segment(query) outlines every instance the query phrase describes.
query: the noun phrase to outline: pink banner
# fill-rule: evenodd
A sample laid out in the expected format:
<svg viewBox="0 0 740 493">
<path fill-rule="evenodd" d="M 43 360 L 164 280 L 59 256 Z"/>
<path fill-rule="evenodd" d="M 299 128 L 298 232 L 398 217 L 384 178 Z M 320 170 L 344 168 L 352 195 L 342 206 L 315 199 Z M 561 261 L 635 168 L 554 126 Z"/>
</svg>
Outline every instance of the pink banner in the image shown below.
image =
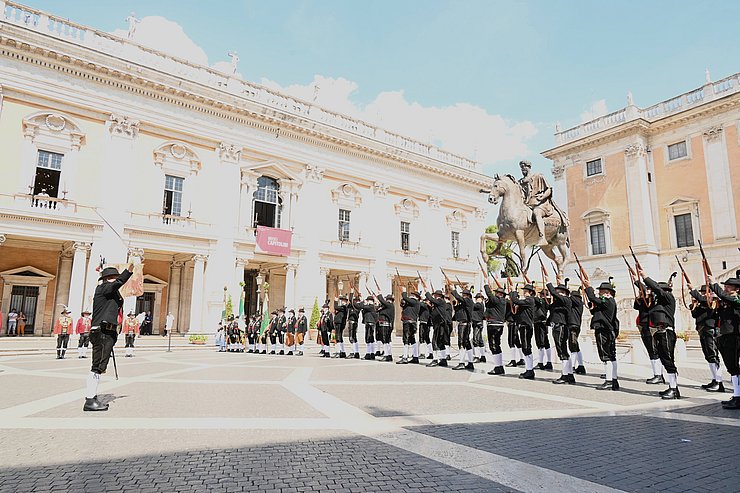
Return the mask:
<svg viewBox="0 0 740 493">
<path fill-rule="evenodd" d="M 291 247 L 292 231 L 287 230 L 258 226 L 256 240 L 258 248 L 265 253 L 283 256 L 289 256 Z"/>
</svg>

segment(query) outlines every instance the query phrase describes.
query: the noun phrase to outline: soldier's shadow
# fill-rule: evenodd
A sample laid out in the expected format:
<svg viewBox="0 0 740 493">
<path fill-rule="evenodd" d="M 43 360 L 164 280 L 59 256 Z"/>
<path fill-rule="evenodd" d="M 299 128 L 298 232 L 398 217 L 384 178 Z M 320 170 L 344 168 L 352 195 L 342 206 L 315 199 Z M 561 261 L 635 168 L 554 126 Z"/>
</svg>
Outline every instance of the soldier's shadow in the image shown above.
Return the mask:
<svg viewBox="0 0 740 493">
<path fill-rule="evenodd" d="M 99 394 L 98 396 L 98 400 L 103 404 L 109 404 L 119 399 L 127 398 L 129 396 L 125 395 L 103 394 Z"/>
</svg>

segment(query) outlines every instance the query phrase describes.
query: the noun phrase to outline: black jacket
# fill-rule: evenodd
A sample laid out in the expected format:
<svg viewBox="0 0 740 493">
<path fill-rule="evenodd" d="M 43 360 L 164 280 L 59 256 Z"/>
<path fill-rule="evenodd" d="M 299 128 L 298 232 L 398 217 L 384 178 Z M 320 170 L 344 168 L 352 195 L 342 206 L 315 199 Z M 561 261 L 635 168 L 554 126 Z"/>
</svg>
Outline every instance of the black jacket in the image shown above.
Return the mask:
<svg viewBox="0 0 740 493">
<path fill-rule="evenodd" d="M 570 296 L 571 302 L 571 309 L 569 312 L 567 325 L 573 327 L 580 327 L 581 325 L 583 311 L 584 307 L 584 303 L 581 296 L 572 292 Z"/>
<path fill-rule="evenodd" d="M 490 322 L 499 324 L 503 324 L 505 319 L 507 302 L 506 298 L 503 296 L 497 296 L 487 284 L 483 286 L 487 296 L 486 304 L 485 319 Z"/>
<path fill-rule="evenodd" d="M 719 329 L 720 335 L 736 334 L 740 333 L 740 298 L 737 296 L 730 296 L 726 294 L 721 286 L 715 283 L 711 288 L 719 298 L 718 316 L 719 322 Z"/>
<path fill-rule="evenodd" d="M 474 302 L 473 306 L 472 319 L 473 323 L 482 323 L 485 317 L 485 307 L 484 303 L 478 302 Z"/>
<path fill-rule="evenodd" d="M 453 320 L 459 322 L 471 322 L 474 302 L 471 298 L 460 295 L 456 290 L 451 290 L 453 297 L 457 300 L 457 304 L 454 308 L 454 316 Z"/>
<path fill-rule="evenodd" d="M 516 291 L 512 291 L 509 296 L 516 308 L 516 312 L 514 315 L 514 322 L 518 325 L 526 325 L 533 328 L 533 319 L 535 304 L 534 296 L 526 296 L 521 299 Z"/>
<path fill-rule="evenodd" d="M 392 326 L 394 321 L 395 315 L 395 309 L 394 304 L 388 301 L 384 298 L 382 294 L 378 294 L 377 298 L 380 304 L 381 305 L 377 308 L 378 318 L 378 322 L 384 321 L 388 323 Z"/>
<path fill-rule="evenodd" d="M 419 322 L 423 324 L 429 324 L 431 319 L 431 315 L 430 308 L 426 302 L 421 302 L 419 308 Z"/>
<path fill-rule="evenodd" d="M 300 315 L 302 316 L 297 317 L 296 324 L 296 332 L 299 333 L 303 333 L 305 334 L 308 330 L 308 321 L 306 316 L 304 315 Z"/>
<path fill-rule="evenodd" d="M 110 324 L 114 327 L 118 325 L 118 317 L 123 306 L 124 300 L 120 295 L 119 290 L 129 279 L 133 274 L 126 269 L 112 282 L 104 282 L 96 287 L 93 299 L 93 310 L 91 324 L 92 327 L 100 326 L 104 322 Z"/>
<path fill-rule="evenodd" d="M 349 302 L 347 306 L 347 321 L 349 321 L 357 323 L 359 318 L 359 309 L 356 308 L 354 303 L 352 293 L 349 297 Z"/>
<path fill-rule="evenodd" d="M 353 306 L 356 310 L 360 310 L 362 314 L 362 320 L 365 325 L 370 324 L 377 324 L 377 312 L 376 307 L 374 304 L 358 302 L 353 302 Z"/>
<path fill-rule="evenodd" d="M 334 311 L 335 309 L 333 324 L 334 322 L 334 327 L 338 330 L 343 330 L 347 319 L 347 311 L 348 305 L 340 305 L 336 300 L 334 303 Z"/>
<path fill-rule="evenodd" d="M 596 295 L 593 288 L 589 286 L 585 291 L 588 299 L 591 305 L 589 309 L 592 315 L 590 324 L 593 329 L 601 327 L 614 331 L 617 329 L 616 317 L 617 307 L 616 302 L 613 297 L 601 297 Z"/>
<path fill-rule="evenodd" d="M 558 294 L 551 283 L 547 283 L 547 287 L 552 296 L 553 300 L 550 306 L 548 321 L 547 323 L 567 325 L 572 307 L 572 300 L 571 296 Z"/>
<path fill-rule="evenodd" d="M 438 328 L 450 322 L 451 318 L 449 313 L 446 307 L 447 303 L 444 298 L 436 299 L 430 293 L 426 293 L 424 297 L 432 303 L 432 308 L 430 309 L 431 319 L 434 326 Z"/>
<path fill-rule="evenodd" d="M 669 290 L 664 290 L 651 278 L 648 277 L 643 280 L 648 288 L 649 287 L 655 296 L 655 302 L 650 311 L 650 321 L 653 326 L 658 327 L 668 327 L 675 328 L 675 323 L 674 319 L 676 306 L 675 298 Z"/>
<path fill-rule="evenodd" d="M 644 328 L 649 326 L 650 322 L 650 307 L 648 307 L 642 299 L 637 298 L 633 304 L 633 308 L 638 311 L 637 322 L 639 326 Z"/>
<path fill-rule="evenodd" d="M 717 315 L 715 311 L 709 308 L 706 296 L 695 289 L 690 291 L 690 294 L 697 302 L 693 309 L 691 309 L 692 316 L 695 320 L 696 329 L 699 331 L 704 328 L 712 328 L 716 327 Z"/>
<path fill-rule="evenodd" d="M 534 296 L 535 306 L 533 314 L 533 319 L 534 323 L 542 324 L 546 323 L 547 317 L 548 307 L 548 303 L 543 297 L 539 296 Z"/>
<path fill-rule="evenodd" d="M 321 316 L 317 325 L 318 330 L 321 331 L 331 332 L 334 328 L 334 320 L 331 313 L 327 311 L 326 313 Z M 324 345 L 328 345 L 330 341 L 322 341 Z"/>
<path fill-rule="evenodd" d="M 401 317 L 401 321 L 414 322 L 418 321 L 420 308 L 420 302 L 414 298 L 410 297 L 403 291 L 401 294 L 402 298 L 401 303 L 402 312 Z"/>
</svg>

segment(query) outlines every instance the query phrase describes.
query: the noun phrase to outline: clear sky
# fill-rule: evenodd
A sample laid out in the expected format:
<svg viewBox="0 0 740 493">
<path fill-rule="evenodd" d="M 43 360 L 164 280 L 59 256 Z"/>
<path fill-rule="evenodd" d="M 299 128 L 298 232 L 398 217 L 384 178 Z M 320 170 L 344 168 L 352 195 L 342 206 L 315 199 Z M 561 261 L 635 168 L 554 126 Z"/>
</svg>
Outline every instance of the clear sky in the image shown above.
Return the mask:
<svg viewBox="0 0 740 493">
<path fill-rule="evenodd" d="M 706 67 L 715 80 L 740 71 L 740 1 L 629 0 L 611 1 L 558 0 L 520 1 L 476 0 L 304 0 L 182 1 L 160 0 L 107 1 L 76 0 L 27 0 L 20 2 L 105 31 L 127 28 L 124 19 L 134 10 L 139 18 L 161 16 L 180 25 L 185 35 L 203 50 L 210 66 L 227 60 L 226 51 L 235 49 L 240 56 L 239 71 L 246 79 L 279 88 L 308 99 L 317 94 L 317 102 L 481 160 L 487 171 L 519 171 L 515 164 L 522 158 L 530 159 L 542 170 L 550 164 L 538 154 L 553 145 L 555 121 L 560 121 L 564 128 L 580 123 L 584 117 L 614 111 L 625 105 L 627 92 L 632 90 L 636 105 L 645 107 L 702 85 Z M 159 27 L 153 45 L 166 36 L 183 46 L 175 34 Z M 141 23 L 141 37 L 158 25 L 153 18 Z"/>
</svg>

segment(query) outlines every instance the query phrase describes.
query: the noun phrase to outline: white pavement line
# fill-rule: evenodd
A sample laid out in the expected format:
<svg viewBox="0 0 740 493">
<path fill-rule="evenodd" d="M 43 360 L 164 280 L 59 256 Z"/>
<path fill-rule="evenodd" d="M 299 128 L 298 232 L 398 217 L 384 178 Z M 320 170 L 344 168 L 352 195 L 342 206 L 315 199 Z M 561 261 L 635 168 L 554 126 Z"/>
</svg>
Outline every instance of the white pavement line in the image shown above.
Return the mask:
<svg viewBox="0 0 740 493">
<path fill-rule="evenodd" d="M 484 389 L 515 395 L 562 403 L 568 403 L 586 407 L 608 410 L 613 410 L 615 407 L 620 408 L 624 408 L 624 406 L 616 403 L 607 403 L 567 397 L 565 396 L 553 395 L 532 391 L 522 390 L 467 382 L 461 384 L 466 386 Z"/>
<path fill-rule="evenodd" d="M 28 416 L 78 400 L 82 403 L 84 396 L 84 385 L 81 385 L 79 389 L 63 393 L 32 401 L 0 410 L 0 421 L 10 418 L 16 418 Z M 137 377 L 125 378 L 118 380 L 114 380 L 112 375 L 107 374 L 106 380 L 100 384 L 98 389 L 100 394 L 104 393 L 116 388 L 149 379 L 156 376 L 167 376 L 180 373 L 191 370 L 189 369 L 172 370 L 156 374 Z"/>
<path fill-rule="evenodd" d="M 560 493 L 624 493 L 619 490 L 537 466 L 420 433 L 406 430 L 371 436 L 376 440 L 430 459 L 526 493 L 539 493 L 556 491 Z"/>
<path fill-rule="evenodd" d="M 427 425 L 472 424 L 509 422 L 559 418 L 577 416 L 592 415 L 602 411 L 577 409 L 561 410 L 523 411 L 508 411 L 485 413 L 466 413 L 402 416 L 384 417 L 385 421 L 391 422 L 400 427 Z"/>
<path fill-rule="evenodd" d="M 194 429 L 265 430 L 321 430 L 344 429 L 343 425 L 338 427 L 332 420 L 325 418 L 239 418 L 235 417 L 205 418 L 124 418 L 120 417 L 110 418 L 104 417 L 107 413 L 97 413 L 94 417 L 74 418 L 58 418 L 36 417 L 8 418 L 0 421 L 0 429 L 50 429 L 55 430 L 78 429 L 104 429 L 108 430 L 135 429 L 161 430 L 168 429 L 190 430 Z"/>
<path fill-rule="evenodd" d="M 657 412 L 653 413 L 640 414 L 642 416 L 665 419 L 670 419 L 689 422 L 740 427 L 740 413 L 737 418 L 729 418 L 709 416 L 670 412 Z"/>
</svg>

